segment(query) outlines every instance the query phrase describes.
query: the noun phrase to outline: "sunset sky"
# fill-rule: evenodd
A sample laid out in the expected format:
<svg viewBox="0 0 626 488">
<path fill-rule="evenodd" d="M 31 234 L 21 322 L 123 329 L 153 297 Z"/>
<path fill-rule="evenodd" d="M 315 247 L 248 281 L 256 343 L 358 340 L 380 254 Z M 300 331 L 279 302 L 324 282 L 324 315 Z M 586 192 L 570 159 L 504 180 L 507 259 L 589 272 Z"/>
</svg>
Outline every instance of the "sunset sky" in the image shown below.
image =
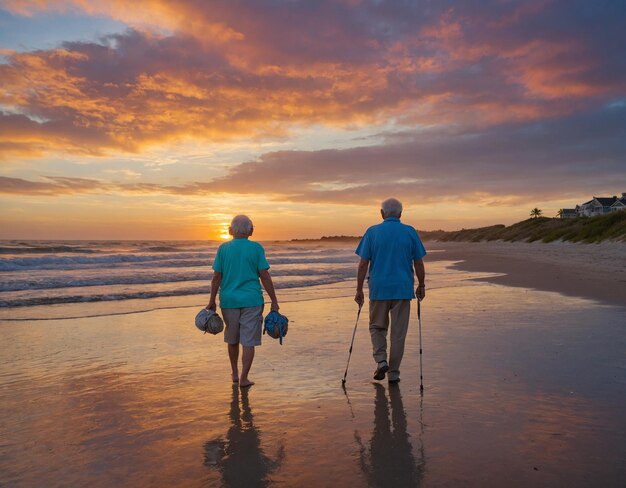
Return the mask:
<svg viewBox="0 0 626 488">
<path fill-rule="evenodd" d="M 383 1 L 194 0 L 0 1 L 0 238 L 75 239 L 219 239 L 233 215 L 246 212 L 255 222 L 257 239 L 287 238 L 360 233 L 379 219 L 378 204 L 393 195 L 405 203 L 404 220 L 420 229 L 456 229 L 523 220 L 537 206 L 548 216 L 595 196 L 612 196 L 626 191 L 626 1 L 577 0 Z"/>
</svg>

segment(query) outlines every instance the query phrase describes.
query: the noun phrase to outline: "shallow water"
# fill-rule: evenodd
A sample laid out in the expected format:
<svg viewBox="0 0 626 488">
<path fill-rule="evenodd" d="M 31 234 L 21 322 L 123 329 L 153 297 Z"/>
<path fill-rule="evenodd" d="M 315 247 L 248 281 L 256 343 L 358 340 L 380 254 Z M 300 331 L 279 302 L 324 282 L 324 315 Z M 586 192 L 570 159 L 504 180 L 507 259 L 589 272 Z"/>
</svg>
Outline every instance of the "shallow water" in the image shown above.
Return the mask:
<svg viewBox="0 0 626 488">
<path fill-rule="evenodd" d="M 624 357 L 626 309 L 550 293 L 467 282 L 468 273 L 449 272 L 445 286 L 430 291 L 423 305 L 424 395 L 419 394 L 419 349 L 417 317 L 414 310 L 399 385 L 372 384 L 373 363 L 364 313 L 359 324 L 345 392 L 340 388 L 356 314 L 350 282 L 284 291 L 282 311 L 292 320 L 284 347 L 267 337 L 257 353 L 251 377 L 258 383 L 245 393 L 231 386 L 223 337 L 203 335 L 191 325 L 197 307 L 88 318 L 0 323 L 2 339 L 0 362 L 0 486 L 9 486 L 409 486 L 623 486 L 626 475 L 626 413 L 626 361 Z M 77 304 L 72 311 L 89 316 L 90 304 Z M 160 308 L 177 304 L 171 299 L 156 299 Z"/>
</svg>

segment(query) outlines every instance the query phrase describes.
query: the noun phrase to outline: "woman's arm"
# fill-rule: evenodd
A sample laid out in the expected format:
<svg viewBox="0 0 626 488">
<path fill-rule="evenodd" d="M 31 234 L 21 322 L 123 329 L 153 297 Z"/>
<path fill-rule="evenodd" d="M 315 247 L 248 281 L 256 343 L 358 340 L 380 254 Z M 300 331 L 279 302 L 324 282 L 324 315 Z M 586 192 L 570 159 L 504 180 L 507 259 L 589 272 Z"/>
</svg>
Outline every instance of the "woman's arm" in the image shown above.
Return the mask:
<svg viewBox="0 0 626 488">
<path fill-rule="evenodd" d="M 278 301 L 275 292 L 273 282 L 269 273 L 268 269 L 264 269 L 259 271 L 259 276 L 262 284 L 264 288 L 269 296 L 271 300 L 271 311 L 278 311 L 279 309 Z"/>
<path fill-rule="evenodd" d="M 216 311 L 216 299 L 217 293 L 221 284 L 222 278 L 222 273 L 215 271 L 211 282 L 210 291 L 210 299 L 209 304 L 205 307 L 209 310 Z"/>
</svg>

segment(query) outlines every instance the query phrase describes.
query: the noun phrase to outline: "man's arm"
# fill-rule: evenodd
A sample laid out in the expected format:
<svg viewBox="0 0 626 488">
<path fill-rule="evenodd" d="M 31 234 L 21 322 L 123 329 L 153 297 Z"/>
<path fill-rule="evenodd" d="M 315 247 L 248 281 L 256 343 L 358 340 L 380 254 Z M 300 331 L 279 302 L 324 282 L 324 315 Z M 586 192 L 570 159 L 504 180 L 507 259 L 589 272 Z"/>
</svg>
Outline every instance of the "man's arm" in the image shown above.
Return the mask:
<svg viewBox="0 0 626 488">
<path fill-rule="evenodd" d="M 271 302 L 271 311 L 278 311 L 279 309 L 278 301 L 276 296 L 274 287 L 273 282 L 269 273 L 268 269 L 264 269 L 259 271 L 259 276 L 262 284 L 267 293 L 270 298 Z"/>
<path fill-rule="evenodd" d="M 418 280 L 418 285 L 416 289 L 416 294 L 417 298 L 421 301 L 425 298 L 425 269 L 424 264 L 422 259 L 414 260 L 414 267 L 416 276 Z"/>
<path fill-rule="evenodd" d="M 217 293 L 221 284 L 222 278 L 222 273 L 215 271 L 211 282 L 210 291 L 210 299 L 209 304 L 205 307 L 209 310 L 216 311 L 216 299 Z"/>
<path fill-rule="evenodd" d="M 364 296 L 363 289 L 364 283 L 367 273 L 369 266 L 369 260 L 361 258 L 358 266 L 357 273 L 357 285 L 355 297 L 355 302 L 359 305 L 359 309 L 364 303 Z"/>
</svg>

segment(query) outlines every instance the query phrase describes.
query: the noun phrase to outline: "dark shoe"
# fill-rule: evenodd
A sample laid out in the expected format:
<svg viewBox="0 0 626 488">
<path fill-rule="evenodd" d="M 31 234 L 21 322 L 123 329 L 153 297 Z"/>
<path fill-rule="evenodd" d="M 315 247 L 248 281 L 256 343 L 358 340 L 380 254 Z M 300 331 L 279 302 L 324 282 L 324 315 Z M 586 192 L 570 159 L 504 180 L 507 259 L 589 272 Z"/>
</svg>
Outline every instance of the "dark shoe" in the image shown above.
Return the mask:
<svg viewBox="0 0 626 488">
<path fill-rule="evenodd" d="M 389 368 L 387 363 L 386 361 L 382 361 L 378 363 L 378 365 L 377 369 L 375 372 L 373 378 L 376 380 L 383 380 Z"/>
<path fill-rule="evenodd" d="M 397 379 L 389 379 L 388 382 L 390 384 L 396 384 L 400 382 L 400 378 L 395 378 Z"/>
</svg>

